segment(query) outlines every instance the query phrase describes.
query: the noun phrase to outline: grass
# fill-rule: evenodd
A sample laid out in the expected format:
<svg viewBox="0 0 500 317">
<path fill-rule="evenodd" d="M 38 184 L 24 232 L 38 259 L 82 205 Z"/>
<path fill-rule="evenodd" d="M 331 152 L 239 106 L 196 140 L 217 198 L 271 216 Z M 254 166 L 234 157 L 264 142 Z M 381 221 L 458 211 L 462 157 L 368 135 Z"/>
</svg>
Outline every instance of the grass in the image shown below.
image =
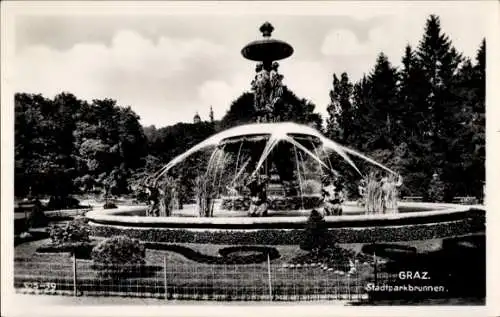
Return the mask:
<svg viewBox="0 0 500 317">
<path fill-rule="evenodd" d="M 164 281 L 166 277 L 169 296 L 194 299 L 212 299 L 216 297 L 224 299 L 248 299 L 267 296 L 269 279 L 267 263 L 226 265 L 200 263 L 189 259 L 176 252 L 147 249 L 146 254 L 147 265 L 145 274 L 118 280 L 102 279 L 93 268 L 91 260 L 77 260 L 78 289 L 88 294 L 114 294 L 144 296 L 151 294 L 158 296 L 165 294 L 165 285 Z M 316 267 L 308 267 L 297 269 L 289 269 L 282 267 L 286 263 L 290 263 L 296 257 L 307 253 L 295 245 L 273 245 L 280 252 L 280 257 L 271 261 L 271 281 L 274 295 L 291 299 L 304 295 L 318 294 L 363 293 L 363 287 L 373 279 L 373 266 L 359 264 L 357 273 L 349 278 Z M 463 278 L 469 276 L 466 280 L 461 280 L 462 287 L 473 290 L 481 297 L 482 287 L 485 277 L 481 271 L 483 249 L 477 248 L 471 253 L 471 248 L 461 249 L 452 247 L 449 255 L 441 251 L 442 240 L 431 240 L 394 243 L 400 245 L 409 245 L 416 248 L 419 257 L 405 259 L 400 256 L 389 253 L 387 260 L 392 256 L 397 256 L 396 269 L 402 269 L 424 267 L 435 267 Z M 21 243 L 15 247 L 15 282 L 17 288 L 22 288 L 25 282 L 52 282 L 57 284 L 57 289 L 71 292 L 73 288 L 73 260 L 70 253 L 37 253 L 36 249 L 51 242 L 48 238 L 35 241 Z M 204 244 L 186 243 L 181 245 L 207 255 L 219 256 L 219 249 L 232 246 Z M 364 244 L 344 244 L 340 246 L 358 253 L 363 250 Z M 460 258 L 472 259 L 472 266 L 468 266 Z M 163 269 L 165 258 L 167 263 L 165 276 Z M 385 272 L 394 271 L 394 262 L 392 268 Z M 379 269 L 384 270 L 383 264 Z"/>
<path fill-rule="evenodd" d="M 198 293 L 206 295 L 223 293 L 233 298 L 251 295 L 267 295 L 269 279 L 267 263 L 228 265 L 219 265 L 200 263 L 188 259 L 174 252 L 154 250 L 146 250 L 147 272 L 143 276 L 111 281 L 100 278 L 93 268 L 90 260 L 78 260 L 77 266 L 80 289 L 91 291 L 99 290 L 103 291 L 118 290 L 127 292 L 139 289 L 148 293 L 164 293 L 164 276 L 163 266 L 165 257 L 167 265 L 167 276 L 169 292 L 181 294 L 187 294 Z M 363 268 L 358 276 L 353 277 L 339 276 L 330 271 L 325 271 L 319 268 L 286 269 L 281 266 L 298 255 L 306 253 L 295 246 L 276 246 L 281 256 L 271 262 L 271 276 L 273 288 L 273 294 L 280 295 L 292 294 L 335 293 L 359 293 L 363 285 L 363 281 L 371 276 L 371 268 Z M 73 273 L 72 269 L 73 261 L 70 253 L 40 254 L 36 253 L 37 248 L 48 243 L 48 239 L 21 244 L 15 249 L 16 262 L 15 271 L 18 287 L 27 281 L 53 282 L 58 284 L 58 289 L 71 289 Z M 207 255 L 217 256 L 220 248 L 230 246 L 199 244 L 183 244 L 185 246 Z"/>
</svg>

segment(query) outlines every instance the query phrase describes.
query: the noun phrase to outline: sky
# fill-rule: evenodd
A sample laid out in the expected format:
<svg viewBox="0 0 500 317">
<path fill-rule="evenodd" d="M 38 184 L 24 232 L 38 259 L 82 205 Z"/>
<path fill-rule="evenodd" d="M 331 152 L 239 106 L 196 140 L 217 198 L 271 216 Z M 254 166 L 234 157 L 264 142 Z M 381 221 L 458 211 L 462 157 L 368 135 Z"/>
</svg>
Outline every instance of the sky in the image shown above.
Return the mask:
<svg viewBox="0 0 500 317">
<path fill-rule="evenodd" d="M 130 106 L 140 116 L 142 124 L 161 127 L 179 122 L 191 122 L 196 112 L 206 121 L 211 105 L 218 120 L 227 112 L 231 102 L 244 92 L 250 90 L 250 83 L 254 75 L 255 63 L 242 57 L 241 50 L 248 42 L 261 38 L 258 27 L 267 20 L 276 27 L 271 37 L 286 41 L 294 47 L 294 55 L 280 62 L 280 72 L 285 76 L 284 83 L 301 98 L 307 98 L 316 104 L 318 112 L 325 115 L 332 83 L 332 74 L 346 72 L 354 82 L 371 70 L 378 54 L 383 51 L 395 66 L 399 66 L 406 44 L 416 47 L 422 36 L 426 20 L 431 13 L 440 16 L 442 30 L 450 37 L 454 46 L 466 56 L 474 58 L 482 38 L 486 36 L 489 21 L 487 1 L 471 3 L 463 1 L 451 2 L 378 3 L 373 1 L 324 3 L 306 7 L 284 2 L 276 4 L 229 4 L 223 2 L 199 7 L 176 7 L 172 5 L 149 7 L 143 4 L 121 8 L 64 7 L 53 11 L 45 9 L 16 15 L 14 24 L 13 67 L 9 80 L 16 92 L 39 93 L 51 98 L 62 91 L 70 92 L 85 100 L 112 98 L 121 106 Z"/>
</svg>

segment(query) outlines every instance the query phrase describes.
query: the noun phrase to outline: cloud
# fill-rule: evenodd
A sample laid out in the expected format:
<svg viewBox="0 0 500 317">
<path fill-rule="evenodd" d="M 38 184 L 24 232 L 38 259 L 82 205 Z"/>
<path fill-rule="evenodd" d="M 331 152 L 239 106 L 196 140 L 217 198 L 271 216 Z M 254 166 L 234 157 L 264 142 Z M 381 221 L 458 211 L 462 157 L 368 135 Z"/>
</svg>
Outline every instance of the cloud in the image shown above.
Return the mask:
<svg viewBox="0 0 500 317">
<path fill-rule="evenodd" d="M 179 38 L 161 37 L 155 42 L 131 30 L 124 30 L 116 33 L 109 45 L 89 43 L 79 43 L 66 50 L 58 50 L 42 45 L 29 46 L 20 51 L 15 60 L 15 72 L 12 79 L 16 91 L 42 93 L 51 97 L 62 91 L 68 91 L 83 99 L 103 98 L 107 97 L 115 99 L 122 105 L 132 105 L 134 110 L 141 116 L 145 124 L 153 123 L 162 124 L 158 118 L 164 118 L 164 124 L 171 124 L 174 120 L 185 121 L 190 119 L 198 106 L 197 89 L 217 76 L 227 77 L 226 73 L 231 69 L 231 58 L 224 47 L 203 39 L 193 38 Z M 201 88 L 205 97 L 208 89 L 224 92 L 225 88 L 220 85 L 215 87 Z"/>
<path fill-rule="evenodd" d="M 362 45 L 353 31 L 344 29 L 337 29 L 329 32 L 326 36 L 324 40 L 321 48 L 321 52 L 325 55 L 361 55 L 366 54 L 368 47 L 369 42 Z"/>
<path fill-rule="evenodd" d="M 118 15 L 104 18 L 97 16 L 60 16 L 54 19 L 26 17 L 16 27 L 16 42 L 15 69 L 9 79 L 16 91 L 40 93 L 51 97 L 62 91 L 68 91 L 83 99 L 106 98 L 116 99 L 120 105 L 130 105 L 141 118 L 142 123 L 163 126 L 182 121 L 191 121 L 195 112 L 199 111 L 203 119 L 208 117 L 209 106 L 213 106 L 216 118 L 223 117 L 231 102 L 243 92 L 250 89 L 250 83 L 254 75 L 254 65 L 240 56 L 240 49 L 249 41 L 261 36 L 256 28 L 261 22 L 270 19 L 277 29 L 274 35 L 295 47 L 294 56 L 281 62 L 280 72 L 285 76 L 285 82 L 298 96 L 312 100 L 324 115 L 329 99 L 333 73 L 347 72 L 352 81 L 356 81 L 371 70 L 379 53 L 383 51 L 394 65 L 399 66 L 406 44 L 417 46 L 429 13 L 437 13 L 441 19 L 443 31 L 448 34 L 459 51 L 473 57 L 487 28 L 487 19 L 483 18 L 486 9 L 478 5 L 452 8 L 425 5 L 399 6 L 390 4 L 391 10 L 363 10 L 363 15 L 355 8 L 350 12 L 334 12 L 340 16 L 318 15 L 295 16 L 278 14 L 274 16 L 187 16 L 125 17 Z"/>
</svg>

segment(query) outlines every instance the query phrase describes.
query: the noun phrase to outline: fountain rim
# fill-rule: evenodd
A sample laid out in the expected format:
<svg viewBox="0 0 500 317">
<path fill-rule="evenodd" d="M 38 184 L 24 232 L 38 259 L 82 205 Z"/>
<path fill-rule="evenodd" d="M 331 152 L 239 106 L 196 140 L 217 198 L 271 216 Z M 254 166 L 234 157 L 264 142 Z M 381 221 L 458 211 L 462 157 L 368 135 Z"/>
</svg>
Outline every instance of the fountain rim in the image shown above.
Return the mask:
<svg viewBox="0 0 500 317">
<path fill-rule="evenodd" d="M 247 225 L 272 224 L 305 224 L 307 220 L 307 216 L 281 217 L 181 217 L 177 216 L 163 217 L 131 216 L 124 216 L 123 213 L 128 211 L 130 212 L 142 210 L 148 207 L 142 206 L 124 206 L 117 209 L 98 209 L 87 212 L 86 216 L 91 223 L 101 224 L 118 223 L 123 226 L 152 225 L 165 225 L 167 228 L 169 224 L 185 225 L 186 230 L 190 225 L 199 224 L 224 225 L 238 225 L 242 226 Z M 393 222 L 404 220 L 408 221 L 427 218 L 432 219 L 439 216 L 450 217 L 460 215 L 464 215 L 468 212 L 474 209 L 485 210 L 485 205 L 466 205 L 435 203 L 422 203 L 400 202 L 400 207 L 413 207 L 432 210 L 419 211 L 403 213 L 363 215 L 325 216 L 325 222 L 331 224 L 348 222 L 356 226 L 364 222 L 377 221 L 386 221 L 388 226 Z"/>
</svg>

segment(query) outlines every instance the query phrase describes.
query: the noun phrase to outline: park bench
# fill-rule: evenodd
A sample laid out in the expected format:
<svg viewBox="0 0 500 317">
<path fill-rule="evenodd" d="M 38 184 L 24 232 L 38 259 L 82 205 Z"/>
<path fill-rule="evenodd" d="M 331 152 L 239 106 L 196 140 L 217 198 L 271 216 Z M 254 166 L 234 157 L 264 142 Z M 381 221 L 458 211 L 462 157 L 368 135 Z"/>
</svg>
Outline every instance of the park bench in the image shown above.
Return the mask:
<svg viewBox="0 0 500 317">
<path fill-rule="evenodd" d="M 476 197 L 470 196 L 458 196 L 453 198 L 453 203 L 464 204 L 469 205 L 473 205 L 478 203 L 478 199 Z"/>
<path fill-rule="evenodd" d="M 403 201 L 412 202 L 421 202 L 423 201 L 423 197 L 421 196 L 404 196 L 403 199 Z"/>
</svg>

